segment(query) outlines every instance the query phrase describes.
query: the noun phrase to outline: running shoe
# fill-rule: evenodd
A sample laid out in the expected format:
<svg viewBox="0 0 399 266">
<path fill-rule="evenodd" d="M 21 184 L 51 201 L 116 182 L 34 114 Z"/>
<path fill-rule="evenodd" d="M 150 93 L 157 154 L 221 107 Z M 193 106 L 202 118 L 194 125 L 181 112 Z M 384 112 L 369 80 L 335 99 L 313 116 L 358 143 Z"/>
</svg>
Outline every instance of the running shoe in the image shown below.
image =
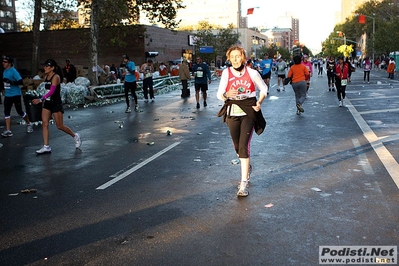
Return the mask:
<svg viewBox="0 0 399 266">
<path fill-rule="evenodd" d="M 200 108 L 200 104 L 198 102 L 196 105 L 197 110 L 198 109 Z"/>
<path fill-rule="evenodd" d="M 237 193 L 237 196 L 240 197 L 245 197 L 249 195 L 249 192 L 247 188 L 247 182 L 243 181 L 242 181 L 240 185 L 240 187 Z"/>
<path fill-rule="evenodd" d="M 136 112 L 139 111 L 139 105 L 137 103 L 135 106 L 135 110 Z"/>
<path fill-rule="evenodd" d="M 304 110 L 302 106 L 300 106 L 302 105 L 298 103 L 296 106 L 297 108 L 300 112 L 304 112 Z"/>
<path fill-rule="evenodd" d="M 5 130 L 1 135 L 4 137 L 9 137 L 13 136 L 13 133 L 9 130 Z"/>
<path fill-rule="evenodd" d="M 33 124 L 31 123 L 29 124 L 27 124 L 27 133 L 29 133 L 33 132 Z"/>
<path fill-rule="evenodd" d="M 82 142 L 79 134 L 77 133 L 75 133 L 74 142 L 75 140 L 75 147 L 78 148 L 81 146 Z"/>
<path fill-rule="evenodd" d="M 42 154 L 51 153 L 51 147 L 49 146 L 43 146 L 43 147 L 35 152 L 38 154 Z"/>
<path fill-rule="evenodd" d="M 205 100 L 203 104 L 204 104 L 204 108 L 205 107 L 207 106 L 207 102 Z"/>
<path fill-rule="evenodd" d="M 129 107 L 127 107 L 125 111 L 125 113 L 131 113 L 131 108 Z"/>
</svg>

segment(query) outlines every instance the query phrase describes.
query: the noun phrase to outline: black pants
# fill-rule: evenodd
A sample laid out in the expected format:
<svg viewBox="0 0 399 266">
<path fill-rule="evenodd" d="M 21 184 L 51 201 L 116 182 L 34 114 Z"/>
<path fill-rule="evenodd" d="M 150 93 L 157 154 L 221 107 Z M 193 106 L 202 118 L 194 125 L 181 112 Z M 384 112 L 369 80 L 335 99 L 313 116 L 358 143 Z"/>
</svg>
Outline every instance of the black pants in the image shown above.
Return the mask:
<svg viewBox="0 0 399 266">
<path fill-rule="evenodd" d="M 234 148 L 239 158 L 250 158 L 250 143 L 254 129 L 254 121 L 246 115 L 244 116 L 232 116 L 226 118 L 226 123 L 229 127 L 230 133 L 234 146 Z"/>
<path fill-rule="evenodd" d="M 341 101 L 341 99 L 345 99 L 346 93 L 346 85 L 344 86 L 341 85 L 341 79 L 336 78 L 336 82 L 335 85 L 336 83 L 337 94 L 338 100 Z"/>
<path fill-rule="evenodd" d="M 147 101 L 148 97 L 148 91 L 152 100 L 154 98 L 153 83 L 153 78 L 151 77 L 149 78 L 145 78 L 143 81 L 143 91 L 144 97 Z"/>
<path fill-rule="evenodd" d="M 184 97 L 188 97 L 190 96 L 190 92 L 188 88 L 188 80 L 181 80 L 182 86 L 182 92 L 181 97 L 186 98 Z"/>
<path fill-rule="evenodd" d="M 328 86 L 333 85 L 334 87 L 335 78 L 335 74 L 332 72 L 328 71 L 327 74 L 328 82 Z"/>
<path fill-rule="evenodd" d="M 12 106 L 14 105 L 17 112 L 21 117 L 24 117 L 26 115 L 24 111 L 22 109 L 21 99 L 21 95 L 16 95 L 18 96 L 5 97 L 4 100 L 4 112 L 5 118 L 10 117 L 11 111 Z"/>
<path fill-rule="evenodd" d="M 128 107 L 130 107 L 128 93 L 129 95 L 129 91 L 131 91 L 131 95 L 134 100 L 135 104 L 137 104 L 137 93 L 136 95 L 137 83 L 135 82 L 125 82 L 124 84 L 124 88 L 126 103 Z"/>
<path fill-rule="evenodd" d="M 366 76 L 367 78 L 367 82 L 369 82 L 370 71 L 364 71 L 364 81 L 366 81 Z"/>
</svg>

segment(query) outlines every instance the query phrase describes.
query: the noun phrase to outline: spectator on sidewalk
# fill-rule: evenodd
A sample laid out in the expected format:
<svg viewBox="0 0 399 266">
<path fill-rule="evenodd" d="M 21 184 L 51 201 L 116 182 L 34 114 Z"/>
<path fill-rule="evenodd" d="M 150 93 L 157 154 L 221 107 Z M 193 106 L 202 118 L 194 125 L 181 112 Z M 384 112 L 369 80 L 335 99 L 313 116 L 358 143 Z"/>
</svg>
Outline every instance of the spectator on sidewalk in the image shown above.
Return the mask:
<svg viewBox="0 0 399 266">
<path fill-rule="evenodd" d="M 168 74 L 168 69 L 164 62 L 161 62 L 159 68 L 159 75 L 162 76 L 167 76 Z"/>
<path fill-rule="evenodd" d="M 190 97 L 190 91 L 188 87 L 188 79 L 189 81 L 191 77 L 189 69 L 187 60 L 185 58 L 179 68 L 178 72 L 182 85 L 182 92 L 181 97 L 184 98 Z"/>
<path fill-rule="evenodd" d="M 370 76 L 370 71 L 372 67 L 371 62 L 369 58 L 370 57 L 366 57 L 363 62 L 364 78 L 364 82 L 362 83 L 365 83 L 366 82 L 366 78 L 367 78 L 367 83 L 371 83 L 369 82 Z"/>
<path fill-rule="evenodd" d="M 66 79 L 66 83 L 69 83 L 74 82 L 77 76 L 77 72 L 75 66 L 72 64 L 71 63 L 70 59 L 66 59 L 66 64 L 63 70 L 64 79 Z"/>
<path fill-rule="evenodd" d="M 394 79 L 394 73 L 396 68 L 396 64 L 394 60 L 395 59 L 391 57 L 389 62 L 387 70 L 389 80 L 390 79 Z"/>
</svg>

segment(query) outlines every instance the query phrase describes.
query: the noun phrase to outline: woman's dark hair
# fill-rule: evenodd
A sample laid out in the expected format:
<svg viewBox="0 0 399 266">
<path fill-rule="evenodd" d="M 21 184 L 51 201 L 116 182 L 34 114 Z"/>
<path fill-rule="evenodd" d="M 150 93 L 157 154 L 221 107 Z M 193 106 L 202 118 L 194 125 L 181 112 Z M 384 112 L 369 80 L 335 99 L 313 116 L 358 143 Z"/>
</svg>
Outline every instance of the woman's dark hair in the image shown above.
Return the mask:
<svg viewBox="0 0 399 266">
<path fill-rule="evenodd" d="M 63 79 L 63 72 L 60 66 L 56 65 L 54 71 L 55 73 L 59 75 L 61 83 L 62 83 Z"/>
<path fill-rule="evenodd" d="M 294 64 L 301 64 L 301 56 L 297 55 L 293 57 Z"/>
</svg>

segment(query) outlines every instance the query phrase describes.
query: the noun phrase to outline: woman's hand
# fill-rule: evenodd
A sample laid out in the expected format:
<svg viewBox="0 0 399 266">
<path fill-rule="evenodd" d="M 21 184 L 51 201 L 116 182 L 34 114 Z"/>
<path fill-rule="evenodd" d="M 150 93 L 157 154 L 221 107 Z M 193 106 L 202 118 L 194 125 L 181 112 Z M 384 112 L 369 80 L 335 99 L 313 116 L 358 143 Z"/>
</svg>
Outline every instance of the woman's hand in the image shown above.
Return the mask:
<svg viewBox="0 0 399 266">
<path fill-rule="evenodd" d="M 256 103 L 256 106 L 252 106 L 253 109 L 257 112 L 261 110 L 261 104 L 258 100 Z"/>
<path fill-rule="evenodd" d="M 42 102 L 42 100 L 40 99 L 34 99 L 33 98 L 32 103 L 36 105 Z"/>
<path fill-rule="evenodd" d="M 228 90 L 230 91 L 226 92 L 227 97 L 230 98 L 235 98 L 237 96 L 238 92 L 237 90 Z"/>
</svg>

